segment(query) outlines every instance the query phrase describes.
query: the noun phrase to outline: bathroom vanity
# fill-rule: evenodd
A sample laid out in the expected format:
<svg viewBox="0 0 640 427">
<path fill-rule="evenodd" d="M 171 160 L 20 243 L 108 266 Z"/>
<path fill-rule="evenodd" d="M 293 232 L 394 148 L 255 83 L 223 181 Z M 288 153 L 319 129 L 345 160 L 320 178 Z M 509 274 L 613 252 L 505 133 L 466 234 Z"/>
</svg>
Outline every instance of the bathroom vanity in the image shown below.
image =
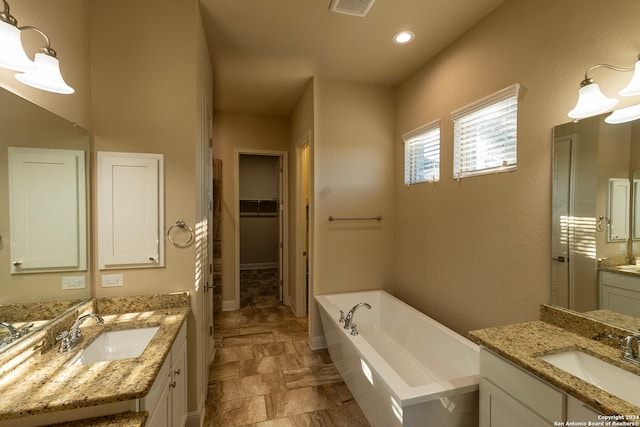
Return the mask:
<svg viewBox="0 0 640 427">
<path fill-rule="evenodd" d="M 94 299 L 49 326 L 23 343 L 2 354 L 0 369 L 0 426 L 33 426 L 99 417 L 106 417 L 92 420 L 90 425 L 100 425 L 100 421 L 113 422 L 114 417 L 126 425 L 163 426 L 182 426 L 186 423 L 187 405 L 187 370 L 186 319 L 190 310 L 188 294 L 136 296 Z M 107 355 L 115 360 L 83 361 L 78 359 L 96 339 L 106 332 L 139 330 L 156 327 L 141 355 L 132 358 Z M 83 337 L 68 352 L 60 352 L 55 337 L 67 330 L 79 317 L 89 313 L 98 313 L 104 320 L 104 324 L 98 324 L 89 318 L 81 327 Z"/>
<path fill-rule="evenodd" d="M 640 265 L 622 265 L 603 268 L 601 267 L 599 273 L 599 283 L 600 309 L 610 310 L 619 313 L 635 317 L 640 317 Z"/>
<path fill-rule="evenodd" d="M 558 360 L 565 356 L 589 358 L 594 364 L 594 370 L 610 378 L 619 375 L 622 380 L 640 381 L 640 367 L 621 359 L 622 351 L 616 341 L 608 336 L 620 337 L 635 333 L 570 311 L 548 306 L 541 306 L 541 320 L 505 326 L 483 329 L 470 332 L 471 339 L 481 346 L 480 367 L 481 382 L 480 389 L 480 427 L 511 425 L 527 426 L 564 425 L 569 421 L 580 422 L 626 421 L 640 425 L 640 395 L 633 386 L 625 388 L 620 385 L 625 381 L 614 381 L 613 387 L 618 389 L 606 391 L 595 385 L 593 380 L 582 379 L 578 373 L 569 373 Z"/>
</svg>

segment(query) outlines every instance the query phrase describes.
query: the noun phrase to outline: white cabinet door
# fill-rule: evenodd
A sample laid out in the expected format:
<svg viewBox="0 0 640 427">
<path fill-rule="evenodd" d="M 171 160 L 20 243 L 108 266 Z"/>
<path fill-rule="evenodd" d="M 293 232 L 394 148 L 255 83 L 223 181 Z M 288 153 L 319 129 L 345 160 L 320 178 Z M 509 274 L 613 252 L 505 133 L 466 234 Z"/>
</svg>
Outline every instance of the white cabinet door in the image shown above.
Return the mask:
<svg viewBox="0 0 640 427">
<path fill-rule="evenodd" d="M 610 225 L 608 231 L 607 241 L 624 241 L 629 238 L 630 220 L 629 221 L 630 203 L 630 181 L 627 179 L 609 178 L 607 215 L 610 220 Z"/>
<path fill-rule="evenodd" d="M 8 152 L 9 160 L 11 267 L 11 273 L 80 270 L 86 269 L 86 198 L 84 152 L 75 150 L 60 150 L 10 147 Z"/>
<path fill-rule="evenodd" d="M 172 371 L 173 377 L 171 385 L 171 400 L 172 422 L 172 427 L 184 427 L 187 419 L 187 372 L 186 349 L 186 341 L 181 344 L 177 342 L 174 344 L 181 347 L 176 356 L 172 351 L 173 364 Z"/>
<path fill-rule="evenodd" d="M 596 421 L 603 422 L 599 417 L 601 414 L 594 409 L 590 408 L 585 404 L 572 396 L 567 395 L 567 421 L 581 422 Z"/>
<path fill-rule="evenodd" d="M 537 427 L 550 425 L 549 421 L 546 420 L 495 385 L 483 377 L 480 383 L 480 427 Z"/>
<path fill-rule="evenodd" d="M 99 265 L 101 269 L 115 268 L 156 267 L 164 265 L 164 197 L 163 174 L 164 164 L 162 155 L 155 154 L 98 152 L 98 218 L 99 240 Z"/>
</svg>

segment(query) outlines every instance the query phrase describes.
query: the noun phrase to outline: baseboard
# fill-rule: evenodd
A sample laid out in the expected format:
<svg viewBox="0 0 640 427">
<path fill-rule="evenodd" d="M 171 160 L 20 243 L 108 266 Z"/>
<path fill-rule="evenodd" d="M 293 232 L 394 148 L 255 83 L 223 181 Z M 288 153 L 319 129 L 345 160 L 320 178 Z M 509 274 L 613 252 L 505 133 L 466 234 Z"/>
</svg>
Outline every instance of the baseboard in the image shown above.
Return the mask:
<svg viewBox="0 0 640 427">
<path fill-rule="evenodd" d="M 326 341 L 325 336 L 316 336 L 311 338 L 311 349 L 314 350 L 318 350 L 327 348 L 327 345 Z"/>
<path fill-rule="evenodd" d="M 201 412 L 189 412 L 187 415 L 186 424 L 185 422 L 185 427 L 203 427 L 204 423 L 205 413 L 204 414 L 205 408 L 201 408 Z"/>
<path fill-rule="evenodd" d="M 248 263 L 240 264 L 240 270 L 262 269 L 274 268 L 278 268 L 278 263 L 276 262 L 270 262 L 268 263 Z"/>
<path fill-rule="evenodd" d="M 206 414 L 206 394 L 200 399 L 199 408 L 199 412 L 197 411 L 188 412 L 186 422 L 184 427 L 204 427 L 204 423 Z"/>
<path fill-rule="evenodd" d="M 235 299 L 234 300 L 230 300 L 222 301 L 221 306 L 222 311 L 230 311 L 237 310 L 238 308 Z"/>
</svg>

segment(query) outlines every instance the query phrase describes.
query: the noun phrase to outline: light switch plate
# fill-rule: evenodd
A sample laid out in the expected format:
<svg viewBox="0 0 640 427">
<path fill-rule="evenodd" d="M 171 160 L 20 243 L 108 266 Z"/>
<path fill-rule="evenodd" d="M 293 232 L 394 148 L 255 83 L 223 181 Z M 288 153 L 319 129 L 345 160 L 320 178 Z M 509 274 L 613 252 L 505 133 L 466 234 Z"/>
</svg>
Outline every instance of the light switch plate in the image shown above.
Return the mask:
<svg viewBox="0 0 640 427">
<path fill-rule="evenodd" d="M 85 280 L 85 276 L 69 276 L 67 277 L 62 277 L 62 289 L 83 289 L 86 287 Z"/>
<path fill-rule="evenodd" d="M 102 275 L 101 278 L 101 283 L 102 287 L 119 287 L 124 286 L 123 279 L 123 275 L 121 274 L 114 274 L 110 275 Z"/>
</svg>

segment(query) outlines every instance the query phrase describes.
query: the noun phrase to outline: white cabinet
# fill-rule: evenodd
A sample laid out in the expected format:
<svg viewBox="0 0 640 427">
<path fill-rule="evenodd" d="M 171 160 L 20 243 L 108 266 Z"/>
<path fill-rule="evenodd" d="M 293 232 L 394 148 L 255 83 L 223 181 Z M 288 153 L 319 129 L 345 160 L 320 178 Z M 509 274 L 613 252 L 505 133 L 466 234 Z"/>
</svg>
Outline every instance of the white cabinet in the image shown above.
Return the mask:
<svg viewBox="0 0 640 427">
<path fill-rule="evenodd" d="M 161 154 L 98 152 L 97 159 L 98 241 L 99 269 L 157 267 L 164 265 L 164 160 Z"/>
<path fill-rule="evenodd" d="M 480 427 L 492 427 L 525 426 L 535 427 L 570 421 L 582 421 L 597 420 L 598 413 L 594 410 L 587 407 L 578 400 L 487 350 L 482 347 L 480 355 L 480 372 L 481 376 L 480 391 Z"/>
<path fill-rule="evenodd" d="M 626 241 L 629 237 L 630 231 L 630 194 L 631 188 L 630 181 L 627 179 L 609 178 L 607 214 L 610 221 L 608 229 L 607 241 L 611 242 L 616 241 Z"/>
<path fill-rule="evenodd" d="M 11 253 L 11 273 L 82 270 L 86 269 L 86 197 L 84 151 L 9 147 L 8 151 L 9 161 L 9 197 Z"/>
<path fill-rule="evenodd" d="M 166 359 L 149 393 L 140 402 L 140 410 L 149 412 L 149 418 L 144 427 L 185 427 L 187 416 L 187 390 L 186 323 L 182 327 L 172 347 L 170 354 Z"/>
<path fill-rule="evenodd" d="M 564 410 L 565 402 L 563 393 L 505 360 L 482 348 L 480 355 L 480 371 L 484 385 L 484 393 L 481 382 L 480 397 L 480 427 L 512 426 L 519 425 L 529 426 L 552 425 L 554 421 L 561 421 L 564 417 Z"/>
<path fill-rule="evenodd" d="M 567 421 L 582 422 L 594 421 L 598 421 L 602 422 L 602 419 L 598 417 L 602 415 L 594 409 L 588 406 L 579 400 L 571 396 L 567 395 Z"/>
<path fill-rule="evenodd" d="M 640 276 L 635 276 L 602 271 L 600 274 L 600 308 L 635 317 L 640 317 Z"/>
<path fill-rule="evenodd" d="M 525 427 L 537 427 L 550 424 L 549 422 L 520 402 L 485 378 L 482 378 L 480 384 L 480 427 L 510 427 L 514 426 Z"/>
</svg>

